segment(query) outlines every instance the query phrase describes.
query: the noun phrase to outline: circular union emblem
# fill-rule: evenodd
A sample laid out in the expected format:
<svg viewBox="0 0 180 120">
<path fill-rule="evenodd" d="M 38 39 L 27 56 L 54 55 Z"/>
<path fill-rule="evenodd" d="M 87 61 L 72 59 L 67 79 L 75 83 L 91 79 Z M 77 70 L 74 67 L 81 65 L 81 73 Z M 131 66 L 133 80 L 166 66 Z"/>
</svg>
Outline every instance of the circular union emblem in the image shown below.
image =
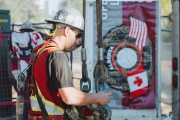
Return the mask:
<svg viewBox="0 0 180 120">
<path fill-rule="evenodd" d="M 146 46 L 144 46 L 141 51 L 136 44 L 136 38 L 133 38 L 128 35 L 128 32 L 130 27 L 122 24 L 122 25 L 117 26 L 110 29 L 103 37 L 104 57 L 104 62 L 108 70 L 109 76 L 108 80 L 107 78 L 107 83 L 110 87 L 118 90 L 125 91 L 129 90 L 129 86 L 127 80 L 128 75 L 131 74 L 135 73 L 142 69 L 147 72 L 148 78 L 150 79 L 153 74 L 153 57 L 152 53 L 153 47 L 152 42 L 150 38 L 148 38 Z"/>
<path fill-rule="evenodd" d="M 142 58 L 141 52 L 139 50 L 135 45 L 127 42 L 124 42 L 115 47 L 114 51 L 113 49 L 112 58 L 112 63 L 115 69 L 121 73 L 125 74 L 130 73 L 136 70 L 141 66 Z"/>
</svg>

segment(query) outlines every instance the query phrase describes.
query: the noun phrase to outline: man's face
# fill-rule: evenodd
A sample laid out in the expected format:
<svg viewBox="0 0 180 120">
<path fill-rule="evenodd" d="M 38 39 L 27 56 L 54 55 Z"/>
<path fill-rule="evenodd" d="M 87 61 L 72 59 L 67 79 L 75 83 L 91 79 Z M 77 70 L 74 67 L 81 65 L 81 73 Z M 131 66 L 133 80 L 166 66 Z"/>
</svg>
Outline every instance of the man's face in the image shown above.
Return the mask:
<svg viewBox="0 0 180 120">
<path fill-rule="evenodd" d="M 71 36 L 71 40 L 73 40 L 69 42 L 73 42 L 72 43 L 69 48 L 70 49 L 66 50 L 66 51 L 70 52 L 74 50 L 80 46 L 81 46 L 82 42 L 82 37 L 83 33 L 78 29 L 74 28 L 70 28 L 71 32 L 72 32 Z"/>
</svg>

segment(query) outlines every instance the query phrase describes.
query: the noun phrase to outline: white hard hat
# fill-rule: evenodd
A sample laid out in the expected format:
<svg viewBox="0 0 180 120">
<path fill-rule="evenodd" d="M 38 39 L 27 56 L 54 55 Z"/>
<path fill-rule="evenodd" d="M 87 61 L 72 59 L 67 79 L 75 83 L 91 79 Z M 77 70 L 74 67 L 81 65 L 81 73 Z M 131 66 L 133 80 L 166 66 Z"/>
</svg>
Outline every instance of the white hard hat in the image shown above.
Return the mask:
<svg viewBox="0 0 180 120">
<path fill-rule="evenodd" d="M 80 29 L 82 31 L 84 31 L 84 19 L 81 13 L 77 10 L 73 8 L 66 8 L 59 10 L 56 14 L 53 19 L 45 19 L 46 22 L 53 23 L 60 23 L 70 26 Z"/>
</svg>

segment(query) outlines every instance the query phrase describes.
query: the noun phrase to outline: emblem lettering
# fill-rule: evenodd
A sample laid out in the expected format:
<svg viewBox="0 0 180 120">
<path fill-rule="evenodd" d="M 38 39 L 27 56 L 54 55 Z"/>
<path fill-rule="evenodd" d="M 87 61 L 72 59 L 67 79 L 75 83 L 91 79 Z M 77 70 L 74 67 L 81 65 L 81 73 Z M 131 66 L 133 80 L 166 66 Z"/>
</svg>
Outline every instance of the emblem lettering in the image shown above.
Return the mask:
<svg viewBox="0 0 180 120">
<path fill-rule="evenodd" d="M 114 70 L 114 68 L 112 64 L 111 58 L 114 47 L 112 46 L 110 46 L 107 52 L 107 56 L 106 57 L 107 61 L 106 61 L 108 65 L 108 67 L 110 70 Z"/>
</svg>

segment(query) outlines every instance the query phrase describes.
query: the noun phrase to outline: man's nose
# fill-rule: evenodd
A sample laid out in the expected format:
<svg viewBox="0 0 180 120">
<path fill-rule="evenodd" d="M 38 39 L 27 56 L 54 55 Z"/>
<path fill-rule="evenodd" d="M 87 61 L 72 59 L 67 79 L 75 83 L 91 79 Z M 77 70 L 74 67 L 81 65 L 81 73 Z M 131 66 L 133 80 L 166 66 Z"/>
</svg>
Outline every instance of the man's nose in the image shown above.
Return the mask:
<svg viewBox="0 0 180 120">
<path fill-rule="evenodd" d="M 77 39 L 75 42 L 76 46 L 77 45 L 79 44 L 79 40 Z"/>
<path fill-rule="evenodd" d="M 82 38 L 80 38 L 76 40 L 75 43 L 76 45 L 80 45 L 81 44 L 81 40 L 80 39 Z"/>
</svg>

